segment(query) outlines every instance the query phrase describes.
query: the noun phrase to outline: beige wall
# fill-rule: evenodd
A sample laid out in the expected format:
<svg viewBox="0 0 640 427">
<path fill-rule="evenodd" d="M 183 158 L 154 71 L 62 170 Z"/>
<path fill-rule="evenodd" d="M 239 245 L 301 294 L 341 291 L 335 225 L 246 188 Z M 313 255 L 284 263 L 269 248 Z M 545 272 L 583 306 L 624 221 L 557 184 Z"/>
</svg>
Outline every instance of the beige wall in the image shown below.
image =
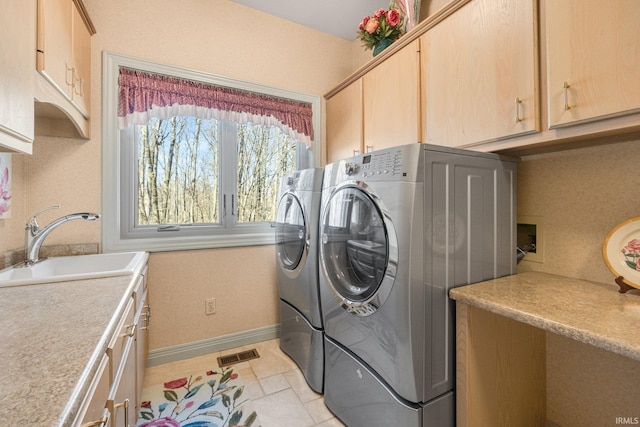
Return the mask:
<svg viewBox="0 0 640 427">
<path fill-rule="evenodd" d="M 602 255 L 602 244 L 610 230 L 626 219 L 640 215 L 640 187 L 636 183 L 640 162 L 640 142 L 634 141 L 525 157 L 519 165 L 518 180 L 518 215 L 543 216 L 545 236 L 543 264 L 522 260 L 517 271 L 541 271 L 589 280 L 612 283 L 613 277 L 605 265 Z"/>
<path fill-rule="evenodd" d="M 278 293 L 276 285 L 275 252 L 273 246 L 259 246 L 248 248 L 237 248 L 212 250 L 157 253 L 151 256 L 149 266 L 150 299 L 152 306 L 153 325 L 152 330 L 150 348 L 162 348 L 271 325 L 278 324 Z M 216 298 L 216 314 L 205 315 L 205 298 Z"/>
<path fill-rule="evenodd" d="M 24 223 L 28 215 L 45 206 L 60 204 L 62 209 L 41 215 L 43 225 L 63 214 L 78 211 L 101 211 L 101 144 L 111 142 L 101 140 L 101 54 L 106 51 L 178 66 L 269 86 L 321 96 L 352 72 L 352 43 L 257 11 L 227 0 L 108 0 L 83 0 L 98 32 L 92 39 L 91 139 L 87 141 L 60 138 L 38 137 L 34 144 L 34 155 L 13 155 L 13 218 L 0 221 L 0 252 L 23 248 Z M 150 287 L 154 326 L 151 330 L 151 350 L 270 325 L 278 324 L 276 277 L 273 246 L 163 253 L 151 254 Z M 53 232 L 47 240 L 47 244 L 88 243 L 100 241 L 100 223 L 74 221 Z M 211 297 L 217 300 L 217 313 L 211 317 L 204 314 L 204 300 Z"/>
<path fill-rule="evenodd" d="M 611 229 L 628 218 L 640 216 L 640 189 L 638 182 L 640 159 L 640 142 L 636 141 L 566 151 L 523 158 L 518 174 L 518 214 L 543 216 L 546 236 L 544 243 L 544 264 L 522 261 L 518 267 L 519 272 L 533 270 L 613 284 L 614 277 L 607 268 L 602 257 L 602 243 Z M 547 374 L 547 418 L 561 426 L 578 425 L 588 427 L 615 425 L 615 417 L 640 416 L 636 403 L 640 380 L 640 363 L 548 332 L 546 344 Z M 636 290 L 628 298 L 640 298 Z M 601 313 L 594 312 L 594 322 Z M 637 325 L 620 325 L 621 329 Z"/>
</svg>

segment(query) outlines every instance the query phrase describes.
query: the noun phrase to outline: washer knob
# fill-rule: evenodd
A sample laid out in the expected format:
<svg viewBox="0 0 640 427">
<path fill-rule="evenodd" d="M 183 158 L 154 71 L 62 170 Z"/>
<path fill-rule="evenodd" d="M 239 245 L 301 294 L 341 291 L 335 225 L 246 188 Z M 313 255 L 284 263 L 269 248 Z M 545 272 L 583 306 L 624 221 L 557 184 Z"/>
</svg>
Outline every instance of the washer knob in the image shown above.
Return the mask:
<svg viewBox="0 0 640 427">
<path fill-rule="evenodd" d="M 345 172 L 347 175 L 351 175 L 355 174 L 358 170 L 358 166 L 356 163 L 348 162 L 349 163 L 345 163 Z"/>
</svg>

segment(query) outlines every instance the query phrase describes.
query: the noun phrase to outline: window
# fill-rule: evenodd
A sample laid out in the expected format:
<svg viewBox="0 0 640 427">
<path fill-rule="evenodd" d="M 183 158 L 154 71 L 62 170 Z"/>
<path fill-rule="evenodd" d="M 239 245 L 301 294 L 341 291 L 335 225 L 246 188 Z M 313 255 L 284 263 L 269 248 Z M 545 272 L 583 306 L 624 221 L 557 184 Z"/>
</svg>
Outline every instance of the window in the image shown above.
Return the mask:
<svg viewBox="0 0 640 427">
<path fill-rule="evenodd" d="M 281 178 L 294 170 L 314 167 L 313 145 L 309 147 L 272 121 L 243 114 L 241 120 L 234 116 L 193 114 L 193 109 L 176 110 L 173 106 L 168 113 L 136 116 L 136 124 L 122 125 L 122 117 L 118 118 L 118 77 L 122 67 L 198 82 L 223 86 L 311 104 L 313 112 L 313 128 L 318 129 L 319 98 L 307 95 L 257 86 L 196 72 L 104 53 L 103 134 L 103 245 L 105 250 L 138 250 L 159 251 L 264 244 L 272 244 L 274 240 L 273 224 L 277 209 L 277 197 Z"/>
</svg>

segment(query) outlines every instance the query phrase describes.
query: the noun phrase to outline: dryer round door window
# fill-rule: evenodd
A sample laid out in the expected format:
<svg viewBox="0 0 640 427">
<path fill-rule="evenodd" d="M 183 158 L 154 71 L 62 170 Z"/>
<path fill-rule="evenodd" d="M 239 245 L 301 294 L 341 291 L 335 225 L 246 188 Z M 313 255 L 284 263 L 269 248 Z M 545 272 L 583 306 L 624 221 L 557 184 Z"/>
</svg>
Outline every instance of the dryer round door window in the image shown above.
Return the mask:
<svg viewBox="0 0 640 427">
<path fill-rule="evenodd" d="M 278 207 L 275 231 L 276 244 L 278 259 L 284 271 L 290 275 L 297 275 L 304 264 L 304 258 L 307 252 L 308 240 L 306 223 L 303 210 L 300 201 L 291 193 L 286 193 L 281 199 Z"/>
<path fill-rule="evenodd" d="M 321 243 L 320 248 L 323 272 L 331 289 L 343 308 L 356 315 L 365 316 L 373 314 L 384 302 L 390 293 L 394 278 L 397 264 L 397 244 L 394 227 L 390 217 L 382 202 L 365 183 L 356 182 L 338 187 L 334 190 L 324 208 L 321 226 Z"/>
</svg>

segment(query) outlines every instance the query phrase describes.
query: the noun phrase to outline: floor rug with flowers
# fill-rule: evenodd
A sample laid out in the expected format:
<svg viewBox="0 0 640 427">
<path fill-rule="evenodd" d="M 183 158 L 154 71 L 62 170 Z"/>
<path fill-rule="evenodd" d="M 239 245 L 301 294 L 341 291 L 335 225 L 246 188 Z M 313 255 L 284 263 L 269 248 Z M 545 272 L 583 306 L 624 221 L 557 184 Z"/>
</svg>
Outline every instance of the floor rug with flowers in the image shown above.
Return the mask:
<svg viewBox="0 0 640 427">
<path fill-rule="evenodd" d="M 234 426 L 251 427 L 261 427 L 256 412 L 251 409 L 250 400 L 244 396 L 244 386 L 238 374 L 234 372 L 232 368 L 222 368 L 212 371 L 179 377 L 158 385 L 143 389 L 141 408 L 138 416 L 137 427 L 230 427 Z"/>
</svg>

